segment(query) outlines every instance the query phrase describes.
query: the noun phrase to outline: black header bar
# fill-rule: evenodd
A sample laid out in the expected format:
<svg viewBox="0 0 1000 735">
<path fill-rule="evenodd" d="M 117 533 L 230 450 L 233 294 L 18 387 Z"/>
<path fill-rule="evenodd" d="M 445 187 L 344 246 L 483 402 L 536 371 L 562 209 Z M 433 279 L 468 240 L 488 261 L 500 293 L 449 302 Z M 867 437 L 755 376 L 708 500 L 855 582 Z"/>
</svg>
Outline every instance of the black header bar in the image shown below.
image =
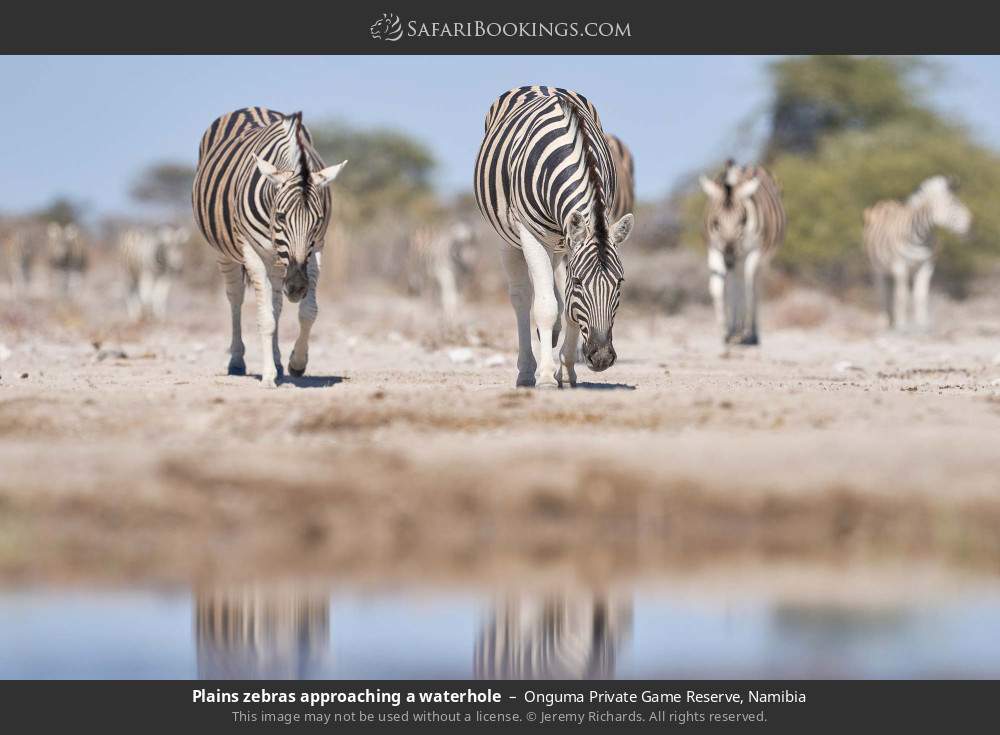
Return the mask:
<svg viewBox="0 0 1000 735">
<path fill-rule="evenodd" d="M 16 21 L 12 16 L 0 25 L 0 48 L 6 53 L 365 54 L 554 54 L 823 53 L 995 53 L 1000 51 L 1000 37 L 984 14 L 987 3 L 965 8 L 953 2 L 936 10 L 922 12 L 912 5 L 825 3 L 728 2 L 696 3 L 611 2 L 471 3 L 390 0 L 384 3 L 202 3 L 195 8 L 177 3 L 135 4 L 127 13 L 119 3 L 110 11 L 91 4 L 54 8 L 21 4 Z"/>
</svg>

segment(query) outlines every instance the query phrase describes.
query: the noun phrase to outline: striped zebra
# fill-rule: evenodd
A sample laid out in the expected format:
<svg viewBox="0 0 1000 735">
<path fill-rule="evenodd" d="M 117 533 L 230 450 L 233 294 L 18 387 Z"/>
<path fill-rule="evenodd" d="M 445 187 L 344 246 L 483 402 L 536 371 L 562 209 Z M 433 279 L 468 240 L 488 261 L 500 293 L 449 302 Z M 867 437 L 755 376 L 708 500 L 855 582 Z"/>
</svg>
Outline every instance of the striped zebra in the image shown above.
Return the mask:
<svg viewBox="0 0 1000 735">
<path fill-rule="evenodd" d="M 633 219 L 631 212 L 612 222 L 618 187 L 616 169 L 595 108 L 584 96 L 559 87 L 526 86 L 506 91 L 492 105 L 485 120 L 485 135 L 475 165 L 474 190 L 481 213 L 508 245 L 502 250 L 511 301 L 516 317 L 519 347 L 517 385 L 555 388 L 566 378 L 574 387 L 577 335 L 583 336 L 583 355 L 590 370 L 603 371 L 616 361 L 611 334 L 624 276 L 618 249 L 632 231 Z M 559 369 L 554 356 L 564 310 L 566 330 Z M 564 256 L 566 260 L 565 288 L 555 287 L 555 273 Z M 539 359 L 533 354 L 530 323 L 533 315 L 539 339 Z"/>
<path fill-rule="evenodd" d="M 18 294 L 28 291 L 35 282 L 39 264 L 44 261 L 48 243 L 45 225 L 39 221 L 17 219 L 5 221 L 0 229 L 0 248 L 2 252 L 5 271 L 12 293 Z"/>
<path fill-rule="evenodd" d="M 133 319 L 149 316 L 161 318 L 165 315 L 169 291 L 173 281 L 180 272 L 183 264 L 183 249 L 190 236 L 186 227 L 165 224 L 157 227 L 132 227 L 121 231 L 118 240 L 120 257 L 126 279 L 128 312 Z"/>
<path fill-rule="evenodd" d="M 540 598 L 514 598 L 505 600 L 496 605 L 480 630 L 477 640 L 473 665 L 475 677 L 481 679 L 606 679 L 614 676 L 618 652 L 632 629 L 632 606 L 624 601 L 605 598 L 574 599 L 554 595 Z"/>
<path fill-rule="evenodd" d="M 261 107 L 243 108 L 217 118 L 202 137 L 193 189 L 193 210 L 200 231 L 216 252 L 231 308 L 232 328 L 229 375 L 246 374 L 240 315 L 246 279 L 254 286 L 263 362 L 261 382 L 264 387 L 273 387 L 283 374 L 277 328 L 282 306 L 282 290 L 292 303 L 299 302 L 299 333 L 288 364 L 290 374 L 301 377 L 307 366 L 309 334 L 317 314 L 316 286 L 320 270 L 320 253 L 330 218 L 331 196 L 327 188 L 347 162 L 327 167 L 317 154 L 299 113 L 287 115 Z"/>
<path fill-rule="evenodd" d="M 463 222 L 457 221 L 441 226 L 430 225 L 417 228 L 410 237 L 408 250 L 407 277 L 410 290 L 420 294 L 434 294 L 447 322 L 453 322 L 458 312 L 462 282 L 467 280 L 471 266 L 470 250 L 473 239 L 473 229 Z"/>
<path fill-rule="evenodd" d="M 284 588 L 269 589 L 250 585 L 196 593 L 194 622 L 197 656 L 198 677 L 204 679 L 300 679 L 315 675 L 328 650 L 329 642 L 329 601 L 327 595 Z"/>
<path fill-rule="evenodd" d="M 925 330 L 929 324 L 929 290 L 937 252 L 933 231 L 937 226 L 964 236 L 968 231 L 972 220 L 971 211 L 956 197 L 957 181 L 940 176 L 934 176 L 924 181 L 905 203 L 889 200 L 882 200 L 864 211 L 863 242 L 872 266 L 890 328 L 905 330 L 908 324 L 912 288 L 913 315 L 916 326 Z"/>
<path fill-rule="evenodd" d="M 49 271 L 58 278 L 55 286 L 60 294 L 71 295 L 78 291 L 89 263 L 87 246 L 79 226 L 71 223 L 67 224 L 49 223 L 46 228 L 47 240 L 47 256 Z"/>
<path fill-rule="evenodd" d="M 614 210 L 611 214 L 612 219 L 616 220 L 628 213 L 634 212 L 635 196 L 635 186 L 634 175 L 635 171 L 634 160 L 631 152 L 621 139 L 611 134 L 606 134 L 607 144 L 614 160 L 618 178 L 618 190 Z"/>
<path fill-rule="evenodd" d="M 723 330 L 725 342 L 752 346 L 759 343 L 757 323 L 758 286 L 760 266 L 768 261 L 783 241 L 786 224 L 786 215 L 782 204 L 780 190 L 774 179 L 762 166 L 741 167 L 729 159 L 723 172 L 716 180 L 700 176 L 700 184 L 708 199 L 703 219 L 708 248 L 709 286 L 714 305 L 717 322 Z"/>
</svg>

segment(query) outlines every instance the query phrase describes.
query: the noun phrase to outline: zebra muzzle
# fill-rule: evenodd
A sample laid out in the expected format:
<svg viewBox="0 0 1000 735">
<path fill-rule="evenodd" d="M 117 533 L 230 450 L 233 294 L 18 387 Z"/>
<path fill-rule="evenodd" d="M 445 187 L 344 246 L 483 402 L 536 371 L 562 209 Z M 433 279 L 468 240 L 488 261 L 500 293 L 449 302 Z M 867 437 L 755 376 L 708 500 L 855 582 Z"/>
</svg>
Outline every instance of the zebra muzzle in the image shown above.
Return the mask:
<svg viewBox="0 0 1000 735">
<path fill-rule="evenodd" d="M 284 292 L 289 301 L 294 303 L 299 301 L 307 294 L 309 283 L 307 270 L 305 266 L 300 266 L 293 264 L 289 264 L 284 281 Z"/>
<path fill-rule="evenodd" d="M 593 339 L 584 343 L 582 351 L 588 368 L 595 372 L 600 372 L 609 368 L 616 362 L 616 353 L 610 340 L 606 339 Z"/>
</svg>

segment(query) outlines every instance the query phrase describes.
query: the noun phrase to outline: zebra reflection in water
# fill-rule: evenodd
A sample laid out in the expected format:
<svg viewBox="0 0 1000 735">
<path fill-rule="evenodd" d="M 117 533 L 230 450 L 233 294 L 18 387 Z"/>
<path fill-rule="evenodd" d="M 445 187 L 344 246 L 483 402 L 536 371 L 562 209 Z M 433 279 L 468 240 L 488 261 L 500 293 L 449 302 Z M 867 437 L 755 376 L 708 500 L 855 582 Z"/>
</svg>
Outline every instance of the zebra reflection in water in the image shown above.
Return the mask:
<svg viewBox="0 0 1000 735">
<path fill-rule="evenodd" d="M 602 679 L 613 678 L 619 650 L 631 634 L 633 612 L 630 601 L 603 596 L 573 598 L 561 595 L 508 598 L 497 603 L 486 619 L 479 633 L 474 656 L 474 676 L 479 679 Z"/>
<path fill-rule="evenodd" d="M 201 679 L 301 679 L 314 675 L 325 658 L 329 644 L 329 599 L 326 594 L 303 592 L 288 588 L 267 589 L 253 586 L 198 592 L 196 596 L 195 627 L 198 673 Z"/>
</svg>

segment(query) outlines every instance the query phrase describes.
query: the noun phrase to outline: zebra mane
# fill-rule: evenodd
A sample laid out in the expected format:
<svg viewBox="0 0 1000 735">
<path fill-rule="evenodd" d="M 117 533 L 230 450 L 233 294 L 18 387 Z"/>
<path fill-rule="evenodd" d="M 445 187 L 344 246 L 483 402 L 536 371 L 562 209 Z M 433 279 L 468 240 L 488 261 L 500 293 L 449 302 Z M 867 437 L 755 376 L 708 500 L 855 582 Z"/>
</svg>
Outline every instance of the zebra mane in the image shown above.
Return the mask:
<svg viewBox="0 0 1000 735">
<path fill-rule="evenodd" d="M 594 150 L 596 144 L 586 123 L 589 113 L 585 111 L 579 103 L 567 95 L 558 94 L 559 101 L 567 103 L 565 108 L 569 114 L 576 118 L 578 127 L 583 139 L 583 145 L 585 170 L 588 180 L 595 192 L 594 203 L 594 234 L 597 241 L 598 256 L 602 266 L 607 266 L 607 260 L 610 236 L 607 224 L 607 194 L 603 178 L 600 173 L 599 162 Z"/>
<path fill-rule="evenodd" d="M 308 193 L 310 186 L 310 170 L 308 156 L 306 150 L 306 140 L 303 131 L 302 116 L 302 112 L 298 111 L 289 116 L 292 122 L 296 143 L 298 150 L 298 170 L 300 174 L 300 183 L 303 195 Z"/>
</svg>

